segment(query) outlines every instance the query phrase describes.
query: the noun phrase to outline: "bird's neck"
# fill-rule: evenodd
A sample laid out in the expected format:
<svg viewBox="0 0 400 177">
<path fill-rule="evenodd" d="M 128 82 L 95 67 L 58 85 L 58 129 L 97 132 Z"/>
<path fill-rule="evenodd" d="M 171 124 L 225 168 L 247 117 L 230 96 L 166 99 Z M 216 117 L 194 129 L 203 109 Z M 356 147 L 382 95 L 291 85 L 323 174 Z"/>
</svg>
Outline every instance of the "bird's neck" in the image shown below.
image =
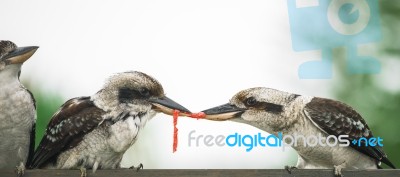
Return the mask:
<svg viewBox="0 0 400 177">
<path fill-rule="evenodd" d="M 297 134 L 303 132 L 308 127 L 309 121 L 304 115 L 304 106 L 309 102 L 310 102 L 313 97 L 307 96 L 300 96 L 300 97 L 291 103 L 287 108 L 286 114 L 283 116 L 286 118 L 285 122 L 289 122 L 290 124 L 281 131 L 282 133 L 287 134 Z"/>
<path fill-rule="evenodd" d="M 119 103 L 117 99 L 112 99 L 112 96 L 104 94 L 98 93 L 92 96 L 91 95 L 91 99 L 95 105 L 97 107 L 101 109 L 106 112 L 104 119 L 115 123 L 122 120 L 122 121 L 130 117 L 138 118 L 139 117 L 146 117 L 146 121 L 151 118 L 155 116 L 155 111 L 151 110 L 151 106 L 140 106 L 132 104 L 125 104 Z"/>
<path fill-rule="evenodd" d="M 4 68 L 4 69 L 0 71 L 0 87 L 4 86 L 17 85 L 19 86 L 20 84 L 18 73 L 19 73 L 21 66 L 22 65 L 14 64 L 13 65 L 9 65 Z"/>
<path fill-rule="evenodd" d="M 102 90 L 97 93 L 91 96 L 91 100 L 96 106 L 97 107 L 105 111 L 105 112 L 109 112 L 114 111 L 119 108 L 118 107 L 119 103 L 118 100 L 112 98 L 111 95 L 112 94 L 102 94 L 103 90 Z"/>
</svg>

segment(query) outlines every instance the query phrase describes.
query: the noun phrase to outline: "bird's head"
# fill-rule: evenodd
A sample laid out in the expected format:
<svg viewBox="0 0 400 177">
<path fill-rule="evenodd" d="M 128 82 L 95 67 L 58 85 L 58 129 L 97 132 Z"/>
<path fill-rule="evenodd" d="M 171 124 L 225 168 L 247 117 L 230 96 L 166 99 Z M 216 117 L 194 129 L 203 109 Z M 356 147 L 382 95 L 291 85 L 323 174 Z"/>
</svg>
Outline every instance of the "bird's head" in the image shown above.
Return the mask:
<svg viewBox="0 0 400 177">
<path fill-rule="evenodd" d="M 160 112 L 171 115 L 174 109 L 178 110 L 183 113 L 190 113 L 190 111 L 166 96 L 162 86 L 156 79 L 144 73 L 135 71 L 130 71 L 116 74 L 110 77 L 102 89 L 97 94 L 93 96 L 95 103 L 102 108 L 109 111 L 116 110 L 128 110 L 132 112 L 143 113 L 151 112 L 154 113 Z"/>
<path fill-rule="evenodd" d="M 10 41 L 9 41 L 4 40 L 0 41 L 0 72 L 7 71 L 5 70 L 10 70 L 10 73 L 14 74 L 18 74 L 20 72 L 20 68 L 23 63 L 27 60 L 35 53 L 38 48 L 37 46 L 21 47 L 17 47 L 14 43 Z"/>
<path fill-rule="evenodd" d="M 287 117 L 287 113 L 290 112 L 291 107 L 289 106 L 292 101 L 296 99 L 299 95 L 284 92 L 273 89 L 260 87 L 243 90 L 233 96 L 228 103 L 202 111 L 206 114 L 205 119 L 222 121 L 229 120 L 245 123 L 268 131 L 271 130 L 276 131 L 292 122 Z"/>
</svg>

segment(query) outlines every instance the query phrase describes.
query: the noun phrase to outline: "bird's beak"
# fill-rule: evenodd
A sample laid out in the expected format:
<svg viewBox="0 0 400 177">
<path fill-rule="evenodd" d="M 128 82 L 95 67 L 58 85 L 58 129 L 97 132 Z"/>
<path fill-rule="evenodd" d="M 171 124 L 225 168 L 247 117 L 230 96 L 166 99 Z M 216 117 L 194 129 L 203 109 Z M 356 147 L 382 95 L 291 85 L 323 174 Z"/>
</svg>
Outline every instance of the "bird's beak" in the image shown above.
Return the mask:
<svg viewBox="0 0 400 177">
<path fill-rule="evenodd" d="M 180 116 L 187 116 L 192 113 L 186 108 L 182 106 L 176 102 L 165 96 L 164 97 L 153 99 L 148 100 L 152 103 L 154 109 L 160 112 L 162 112 L 166 114 L 171 115 L 173 114 L 173 110 L 175 110 L 175 109 L 180 111 Z"/>
<path fill-rule="evenodd" d="M 205 119 L 210 120 L 220 120 L 222 121 L 231 119 L 239 117 L 246 109 L 240 108 L 236 106 L 229 103 L 222 105 L 212 108 L 208 109 L 203 111 L 206 115 Z"/>
<path fill-rule="evenodd" d="M 10 53 L 5 56 L 4 57 L 8 64 L 19 64 L 23 63 L 31 57 L 36 51 L 39 47 L 37 46 L 30 46 L 26 47 L 19 47 Z"/>
</svg>

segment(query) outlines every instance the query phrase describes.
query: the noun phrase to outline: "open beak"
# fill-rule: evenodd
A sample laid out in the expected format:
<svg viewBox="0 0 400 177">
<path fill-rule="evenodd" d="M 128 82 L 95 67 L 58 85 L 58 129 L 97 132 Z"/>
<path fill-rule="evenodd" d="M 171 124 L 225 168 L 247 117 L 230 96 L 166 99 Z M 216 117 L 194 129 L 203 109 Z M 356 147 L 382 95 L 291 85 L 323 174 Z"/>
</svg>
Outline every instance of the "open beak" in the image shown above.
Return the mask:
<svg viewBox="0 0 400 177">
<path fill-rule="evenodd" d="M 206 114 L 206 115 L 205 119 L 210 120 L 219 120 L 223 121 L 239 117 L 246 109 L 240 108 L 234 105 L 228 103 L 223 105 L 222 105 L 202 111 Z"/>
<path fill-rule="evenodd" d="M 37 46 L 31 46 L 27 47 L 19 47 L 10 53 L 5 56 L 4 57 L 8 64 L 19 64 L 23 63 L 31 57 L 36 51 L 39 47 Z"/>
<path fill-rule="evenodd" d="M 164 97 L 153 99 L 148 100 L 152 103 L 154 109 L 165 114 L 171 115 L 173 114 L 173 110 L 179 110 L 180 112 L 179 116 L 189 116 L 191 113 L 188 109 L 182 106 L 176 102 L 165 96 Z"/>
</svg>

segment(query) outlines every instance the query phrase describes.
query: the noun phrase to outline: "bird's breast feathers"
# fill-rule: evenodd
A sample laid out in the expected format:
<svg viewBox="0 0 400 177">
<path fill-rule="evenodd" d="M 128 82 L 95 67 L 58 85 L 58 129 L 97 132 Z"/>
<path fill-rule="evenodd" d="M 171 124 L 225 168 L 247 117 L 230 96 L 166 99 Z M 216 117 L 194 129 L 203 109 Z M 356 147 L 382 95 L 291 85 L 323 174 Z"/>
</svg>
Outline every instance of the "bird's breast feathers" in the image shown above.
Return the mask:
<svg viewBox="0 0 400 177">
<path fill-rule="evenodd" d="M 110 135 L 107 141 L 107 142 L 112 149 L 116 152 L 123 152 L 125 151 L 135 142 L 140 129 L 140 124 L 136 124 L 134 119 L 139 119 L 139 120 L 135 120 L 140 122 L 140 119 L 139 117 L 130 116 L 124 120 L 119 121 L 111 125 L 108 129 Z"/>
<path fill-rule="evenodd" d="M 134 144 L 137 138 L 140 131 L 145 125 L 148 120 L 152 118 L 152 117 L 156 114 L 151 112 L 145 113 L 139 113 L 131 112 L 118 119 L 120 120 L 116 122 L 108 127 L 109 137 L 107 141 L 107 142 L 112 149 L 116 152 L 125 152 L 130 146 Z"/>
</svg>

